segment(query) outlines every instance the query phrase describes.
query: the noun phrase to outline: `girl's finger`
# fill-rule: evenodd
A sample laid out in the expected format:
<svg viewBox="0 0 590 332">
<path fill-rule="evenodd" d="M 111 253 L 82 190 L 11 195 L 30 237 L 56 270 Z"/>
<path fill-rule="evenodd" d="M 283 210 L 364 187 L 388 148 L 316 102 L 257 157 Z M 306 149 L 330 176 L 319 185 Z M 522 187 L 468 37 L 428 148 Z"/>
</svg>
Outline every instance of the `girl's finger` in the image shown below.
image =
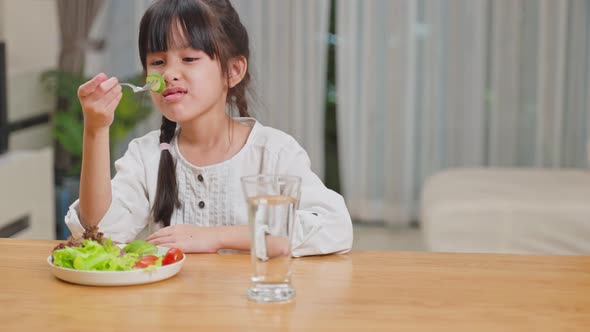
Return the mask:
<svg viewBox="0 0 590 332">
<path fill-rule="evenodd" d="M 109 112 L 113 112 L 118 104 L 122 97 L 122 93 L 119 93 L 119 95 L 112 99 L 105 107 L 105 109 L 109 110 Z"/>
<path fill-rule="evenodd" d="M 155 245 L 170 244 L 175 243 L 175 238 L 171 236 L 167 236 L 163 237 L 160 237 L 147 241 Z"/>
<path fill-rule="evenodd" d="M 95 91 L 100 91 L 100 93 L 104 94 L 111 90 L 113 88 L 117 86 L 120 90 L 120 86 L 118 84 L 118 80 L 116 77 L 112 77 L 107 80 L 99 84 Z"/>
<path fill-rule="evenodd" d="M 158 230 L 146 238 L 146 241 L 150 242 L 149 241 L 155 238 L 167 236 L 171 235 L 171 231 L 169 227 L 165 227 L 163 228 Z"/>
<path fill-rule="evenodd" d="M 118 102 L 118 97 L 121 93 L 122 96 L 122 94 L 120 86 L 117 86 L 108 91 L 104 96 L 102 96 L 98 102 L 99 106 L 103 106 L 101 107 L 106 108 L 114 101 Z"/>
<path fill-rule="evenodd" d="M 85 97 L 93 93 L 99 85 L 108 79 L 108 78 L 105 73 L 100 73 L 87 82 L 81 85 L 78 89 L 78 96 L 81 97 Z"/>
<path fill-rule="evenodd" d="M 170 247 L 175 247 L 175 243 L 161 243 L 163 244 L 159 244 L 158 246 L 163 247 L 172 248 Z"/>
</svg>

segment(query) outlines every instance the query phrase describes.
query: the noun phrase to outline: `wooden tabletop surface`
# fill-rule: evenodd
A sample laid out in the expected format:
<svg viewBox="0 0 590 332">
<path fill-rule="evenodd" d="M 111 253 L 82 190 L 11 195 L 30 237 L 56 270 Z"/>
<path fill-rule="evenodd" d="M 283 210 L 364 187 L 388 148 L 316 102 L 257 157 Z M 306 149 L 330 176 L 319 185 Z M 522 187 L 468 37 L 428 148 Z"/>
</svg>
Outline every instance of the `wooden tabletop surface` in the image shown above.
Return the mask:
<svg viewBox="0 0 590 332">
<path fill-rule="evenodd" d="M 246 290 L 249 285 L 250 260 L 247 254 L 217 254 L 189 255 L 180 273 L 172 278 L 152 284 L 120 287 L 94 287 L 66 283 L 53 277 L 46 260 L 56 241 L 0 239 L 0 331 L 7 331 L 249 331 L 503 331 L 590 331 L 590 256 L 552 256 L 363 251 L 346 254 L 299 258 L 293 261 L 293 282 L 297 292 L 296 299 L 288 304 L 259 304 L 247 300 Z"/>
</svg>

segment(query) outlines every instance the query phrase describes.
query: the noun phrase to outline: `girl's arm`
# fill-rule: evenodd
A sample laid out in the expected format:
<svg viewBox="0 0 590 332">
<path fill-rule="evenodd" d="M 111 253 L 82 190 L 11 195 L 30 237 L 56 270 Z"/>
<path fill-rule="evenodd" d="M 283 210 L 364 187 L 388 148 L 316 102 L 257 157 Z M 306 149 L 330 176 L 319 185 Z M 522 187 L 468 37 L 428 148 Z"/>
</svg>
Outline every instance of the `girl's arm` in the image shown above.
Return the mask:
<svg viewBox="0 0 590 332">
<path fill-rule="evenodd" d="M 123 156 L 114 163 L 116 174 L 110 184 L 106 189 L 111 191 L 111 200 L 108 209 L 98 223 L 99 229 L 106 236 L 117 242 L 126 243 L 134 240 L 148 224 L 150 211 L 148 196 L 148 187 L 155 185 L 159 160 L 158 155 L 159 151 L 158 144 L 159 133 L 153 132 L 141 138 L 132 140 Z M 83 235 L 84 231 L 80 210 L 80 200 L 76 200 L 69 208 L 64 221 L 70 230 L 74 238 L 79 238 Z M 95 182 L 89 175 L 84 178 L 89 179 L 88 188 L 92 190 Z M 87 165 L 92 164 L 92 160 L 86 159 Z M 86 157 L 94 154 L 85 152 Z M 153 180 L 153 184 L 148 183 L 149 179 Z M 152 158 L 145 158 L 144 153 Z M 96 147 L 95 143 L 89 145 Z"/>
<path fill-rule="evenodd" d="M 293 139 L 282 151 L 278 158 L 279 162 L 275 173 L 280 174 L 296 175 L 302 177 L 301 198 L 296 216 L 292 239 L 292 253 L 294 257 L 348 252 L 352 248 L 353 238 L 352 221 L 343 197 L 335 191 L 328 189 L 311 169 L 311 163 L 306 151 Z"/>
<path fill-rule="evenodd" d="M 109 137 L 109 128 L 113 121 L 115 110 L 121 98 L 121 88 L 116 78 L 109 78 L 101 73 L 78 88 L 78 95 L 83 109 L 84 119 L 83 151 L 80 184 L 80 217 L 82 224 L 86 227 L 96 226 L 105 214 L 111 203 L 112 196 L 111 187 Z"/>
<path fill-rule="evenodd" d="M 101 130 L 87 130 L 85 127 L 83 138 L 83 148 L 82 165 L 80 183 L 80 215 L 81 223 L 86 227 L 96 226 L 102 218 L 110 205 L 112 196 L 110 178 L 110 161 L 109 138 L 109 129 L 105 128 Z"/>
<path fill-rule="evenodd" d="M 145 240 L 156 245 L 172 247 L 176 247 L 187 253 L 211 253 L 216 252 L 221 249 L 228 249 L 244 251 L 250 251 L 251 236 L 248 225 L 224 226 L 208 227 L 184 224 L 162 228 L 151 235 Z M 288 254 L 288 238 L 277 236 L 266 236 L 266 247 L 268 257 L 274 257 Z"/>
<path fill-rule="evenodd" d="M 222 249 L 227 249 L 240 250 L 245 251 L 250 249 L 250 239 L 249 226 L 245 225 L 238 225 L 236 226 L 222 226 L 216 227 L 218 235 L 217 234 L 218 239 L 217 250 Z"/>
<path fill-rule="evenodd" d="M 251 238 L 251 234 L 248 225 L 239 225 L 237 226 L 224 226 L 218 227 L 219 240 L 218 249 L 230 249 L 246 251 L 250 250 Z M 267 235 L 265 239 L 266 245 L 266 253 L 269 258 L 287 255 L 289 254 L 289 241 L 288 237 Z"/>
</svg>

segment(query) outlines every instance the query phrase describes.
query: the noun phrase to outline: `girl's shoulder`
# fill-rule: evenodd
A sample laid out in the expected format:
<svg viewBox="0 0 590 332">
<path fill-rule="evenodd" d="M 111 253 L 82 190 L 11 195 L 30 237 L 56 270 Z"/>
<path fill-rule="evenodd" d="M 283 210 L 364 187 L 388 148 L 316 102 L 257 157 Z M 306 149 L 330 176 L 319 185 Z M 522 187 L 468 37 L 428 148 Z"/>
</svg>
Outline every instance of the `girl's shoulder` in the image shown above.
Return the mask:
<svg viewBox="0 0 590 332">
<path fill-rule="evenodd" d="M 125 152 L 115 163 L 115 167 L 118 169 L 124 165 L 134 165 L 139 163 L 147 167 L 158 167 L 160 155 L 159 146 L 159 139 L 160 131 L 156 130 L 148 133 L 140 137 L 135 138 L 130 141 Z"/>
<path fill-rule="evenodd" d="M 159 156 L 159 149 L 160 129 L 151 131 L 144 135 L 131 140 L 128 146 L 128 151 L 133 153 L 133 152 L 143 156 Z"/>
<path fill-rule="evenodd" d="M 263 147 L 265 150 L 277 153 L 286 150 L 298 151 L 302 148 L 294 137 L 283 131 L 269 126 L 264 125 L 258 121 L 256 121 L 251 132 L 248 142 L 253 148 L 259 148 Z"/>
</svg>

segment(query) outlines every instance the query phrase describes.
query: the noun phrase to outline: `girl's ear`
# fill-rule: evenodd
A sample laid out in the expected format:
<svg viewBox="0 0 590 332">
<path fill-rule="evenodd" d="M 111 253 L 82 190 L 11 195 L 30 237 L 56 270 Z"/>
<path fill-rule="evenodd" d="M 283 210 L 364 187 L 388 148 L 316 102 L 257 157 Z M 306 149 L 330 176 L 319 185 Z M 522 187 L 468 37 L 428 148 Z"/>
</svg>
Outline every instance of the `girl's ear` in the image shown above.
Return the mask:
<svg viewBox="0 0 590 332">
<path fill-rule="evenodd" d="M 232 88 L 241 82 L 245 75 L 247 71 L 248 66 L 248 62 L 246 58 L 242 56 L 238 56 L 233 58 L 229 60 L 228 69 L 228 80 L 229 88 Z"/>
</svg>

